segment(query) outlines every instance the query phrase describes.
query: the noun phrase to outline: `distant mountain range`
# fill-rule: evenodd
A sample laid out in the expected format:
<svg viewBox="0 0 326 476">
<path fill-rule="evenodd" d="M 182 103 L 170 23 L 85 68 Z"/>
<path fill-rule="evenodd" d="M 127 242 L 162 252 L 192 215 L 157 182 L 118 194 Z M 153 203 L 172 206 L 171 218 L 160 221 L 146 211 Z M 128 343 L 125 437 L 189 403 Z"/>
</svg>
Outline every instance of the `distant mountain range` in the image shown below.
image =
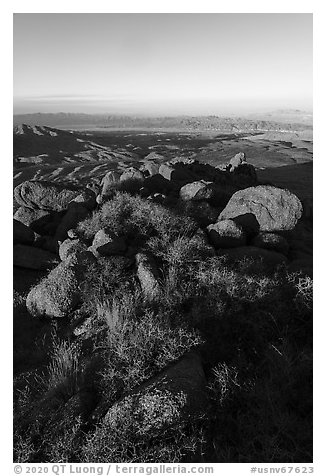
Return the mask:
<svg viewBox="0 0 326 476">
<path fill-rule="evenodd" d="M 257 120 L 263 120 L 276 122 L 283 123 L 292 123 L 303 124 L 312 126 L 313 122 L 313 116 L 312 112 L 295 109 L 281 109 L 273 111 L 262 113 L 253 113 L 247 115 L 248 119 Z"/>
<path fill-rule="evenodd" d="M 202 116 L 152 117 L 120 116 L 120 115 L 89 114 L 69 113 L 43 113 L 15 115 L 13 119 L 14 124 L 40 125 L 69 128 L 79 127 L 86 128 L 98 127 L 124 129 L 155 129 L 182 130 L 190 132 L 194 131 L 229 132 L 282 131 L 291 132 L 312 129 L 312 123 L 309 123 L 308 119 L 302 120 L 301 114 L 291 112 L 287 114 L 279 112 L 270 113 L 270 118 L 278 117 L 284 118 L 277 121 L 269 120 L 267 113 L 261 117 L 236 117 Z M 284 121 L 285 116 L 299 119 L 295 122 L 291 121 L 288 122 Z"/>
</svg>

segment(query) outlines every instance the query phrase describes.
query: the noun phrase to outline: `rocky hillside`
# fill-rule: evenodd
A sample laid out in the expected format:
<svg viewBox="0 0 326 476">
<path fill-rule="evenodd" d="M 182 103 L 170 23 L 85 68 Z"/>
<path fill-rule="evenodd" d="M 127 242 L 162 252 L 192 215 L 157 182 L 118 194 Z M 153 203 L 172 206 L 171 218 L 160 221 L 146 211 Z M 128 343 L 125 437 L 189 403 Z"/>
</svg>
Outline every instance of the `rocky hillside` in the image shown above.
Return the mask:
<svg viewBox="0 0 326 476">
<path fill-rule="evenodd" d="M 18 167 L 27 164 L 42 164 L 46 165 L 57 164 L 68 164 L 72 162 L 86 163 L 93 162 L 115 160 L 132 160 L 138 156 L 124 149 L 120 151 L 119 149 L 112 150 L 108 147 L 98 144 L 85 134 L 79 134 L 75 132 L 61 130 L 45 126 L 21 124 L 14 127 L 13 148 L 14 146 L 14 165 Z"/>
<path fill-rule="evenodd" d="M 191 159 L 176 159 L 163 162 L 154 154 L 139 166 L 105 172 L 100 182 L 84 187 L 36 180 L 24 181 L 15 188 L 14 242 L 15 310 L 14 316 L 15 428 L 15 462 L 107 462 L 257 462 L 312 461 L 312 209 L 293 193 L 270 182 L 259 181 L 255 168 L 241 151 L 231 158 L 225 167 L 216 167 Z M 46 138 L 53 130 L 34 128 Z"/>
</svg>

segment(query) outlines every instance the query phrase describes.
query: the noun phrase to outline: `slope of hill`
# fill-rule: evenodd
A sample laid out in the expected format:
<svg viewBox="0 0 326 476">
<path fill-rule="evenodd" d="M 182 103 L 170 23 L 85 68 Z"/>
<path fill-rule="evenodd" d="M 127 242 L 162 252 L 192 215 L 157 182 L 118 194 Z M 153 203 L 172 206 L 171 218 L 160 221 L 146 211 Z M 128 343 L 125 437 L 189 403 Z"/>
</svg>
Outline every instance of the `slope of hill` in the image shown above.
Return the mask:
<svg viewBox="0 0 326 476">
<path fill-rule="evenodd" d="M 113 150 L 108 147 L 99 144 L 93 141 L 86 135 L 68 131 L 64 131 L 45 126 L 21 124 L 14 127 L 14 164 L 17 166 L 23 166 L 27 164 L 40 164 L 47 165 L 63 163 L 79 162 L 84 163 L 96 161 L 116 159 L 131 159 L 136 158 L 135 154 L 126 150 Z"/>
</svg>

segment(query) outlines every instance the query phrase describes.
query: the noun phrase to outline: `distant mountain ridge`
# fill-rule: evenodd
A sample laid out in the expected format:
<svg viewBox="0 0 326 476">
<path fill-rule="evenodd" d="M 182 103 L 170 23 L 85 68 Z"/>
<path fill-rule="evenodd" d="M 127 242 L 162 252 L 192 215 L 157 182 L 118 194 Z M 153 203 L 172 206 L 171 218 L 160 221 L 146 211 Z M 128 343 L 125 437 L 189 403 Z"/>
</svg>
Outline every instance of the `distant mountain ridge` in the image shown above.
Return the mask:
<svg viewBox="0 0 326 476">
<path fill-rule="evenodd" d="M 312 130 L 312 125 L 307 123 L 285 122 L 278 122 L 270 120 L 260 119 L 252 119 L 244 117 L 197 116 L 153 117 L 128 116 L 100 114 L 58 113 L 38 113 L 32 114 L 14 115 L 13 121 L 14 125 L 23 123 L 29 125 L 37 125 L 57 127 L 64 126 L 74 128 L 74 126 L 94 126 L 106 128 L 137 129 L 148 129 L 152 128 L 165 129 L 175 129 L 189 131 L 221 131 L 226 132 L 279 131 L 290 132 L 306 130 Z"/>
</svg>

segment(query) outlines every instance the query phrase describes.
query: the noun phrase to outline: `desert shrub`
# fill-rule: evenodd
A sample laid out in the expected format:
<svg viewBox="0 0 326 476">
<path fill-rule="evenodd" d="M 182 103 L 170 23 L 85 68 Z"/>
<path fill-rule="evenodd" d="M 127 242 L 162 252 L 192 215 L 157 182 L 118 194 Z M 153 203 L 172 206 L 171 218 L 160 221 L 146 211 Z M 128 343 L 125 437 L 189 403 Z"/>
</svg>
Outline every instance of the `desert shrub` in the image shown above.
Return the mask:
<svg viewBox="0 0 326 476">
<path fill-rule="evenodd" d="M 110 298 L 119 291 L 120 295 L 135 287 L 135 279 L 134 274 L 128 259 L 122 256 L 114 256 L 107 258 L 99 258 L 96 265 L 90 265 L 86 270 L 81 286 L 82 302 L 83 300 L 82 311 L 86 314 L 92 314 L 96 308 L 98 302 L 103 302 Z"/>
<path fill-rule="evenodd" d="M 158 463 L 163 462 L 176 463 L 184 460 L 190 461 L 201 456 L 205 442 L 205 437 L 203 429 L 203 423 L 199 417 L 185 423 L 180 422 L 169 427 L 155 436 L 142 425 L 137 425 L 133 416 L 133 409 L 126 408 L 126 417 L 123 421 L 123 428 L 119 427 L 119 431 L 109 422 L 105 422 L 97 426 L 94 432 L 87 437 L 86 442 L 82 450 L 83 461 L 90 462 L 116 461 L 149 463 L 153 462 Z M 163 406 L 170 409 L 171 414 L 164 414 L 165 418 L 176 419 L 175 404 L 172 396 L 170 402 L 168 395 L 155 398 L 149 397 L 145 403 L 148 410 L 148 416 L 154 414 L 156 418 L 160 415 L 160 408 Z M 164 403 L 159 399 L 164 397 Z"/>
<path fill-rule="evenodd" d="M 133 196 L 127 193 L 122 193 L 118 192 L 114 198 L 104 203 L 100 210 L 96 211 L 93 216 L 78 225 L 78 229 L 86 239 L 90 239 L 101 229 L 107 227 L 114 233 L 119 236 L 123 236 L 133 241 L 138 238 L 139 240 L 146 241 L 152 236 L 168 236 L 170 241 L 180 235 L 187 233 L 192 234 L 196 229 L 196 225 L 192 221 L 174 213 L 160 205 L 148 201 L 138 196 Z"/>
<path fill-rule="evenodd" d="M 107 322 L 107 329 L 106 340 L 101 343 L 105 362 L 104 368 L 102 372 L 101 391 L 107 400 L 113 402 L 121 396 L 122 392 L 127 392 L 154 375 L 188 351 L 202 343 L 198 333 L 186 327 L 173 325 L 164 315 L 154 314 L 151 310 L 142 309 L 141 295 L 125 294 L 123 299 L 99 305 L 97 311 L 100 320 Z"/>
</svg>

